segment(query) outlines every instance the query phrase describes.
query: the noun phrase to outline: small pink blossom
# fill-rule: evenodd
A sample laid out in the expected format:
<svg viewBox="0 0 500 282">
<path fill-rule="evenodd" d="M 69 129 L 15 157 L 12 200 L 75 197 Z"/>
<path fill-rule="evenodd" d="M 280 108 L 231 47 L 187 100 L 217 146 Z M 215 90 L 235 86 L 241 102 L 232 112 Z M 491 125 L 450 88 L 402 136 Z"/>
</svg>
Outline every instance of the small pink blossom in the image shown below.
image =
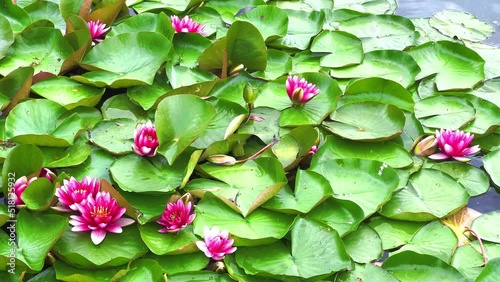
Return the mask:
<svg viewBox="0 0 500 282">
<path fill-rule="evenodd" d="M 86 176 L 79 183 L 73 176 L 68 180 L 63 180 L 63 185 L 56 190 L 55 194 L 62 205 L 53 208 L 59 211 L 65 211 L 69 212 L 74 211 L 78 211 L 76 204 L 84 204 L 90 194 L 93 197 L 95 197 L 99 191 L 100 187 L 99 179 Z"/>
<path fill-rule="evenodd" d="M 449 129 L 442 129 L 440 130 L 436 130 L 436 139 L 441 152 L 430 155 L 429 158 L 436 160 L 442 160 L 452 158 L 456 160 L 462 162 L 466 162 L 471 160 L 465 156 L 474 154 L 480 151 L 479 145 L 468 147 L 474 138 L 474 134 L 466 133 L 460 130 L 453 131 Z"/>
<path fill-rule="evenodd" d="M 286 81 L 286 90 L 289 97 L 291 101 L 295 104 L 303 104 L 309 101 L 317 95 L 320 91 L 315 84 L 310 83 L 306 80 L 304 78 L 300 79 L 299 76 L 289 76 Z"/>
<path fill-rule="evenodd" d="M 118 206 L 116 199 L 112 198 L 108 192 L 98 192 L 95 197 L 92 195 L 88 195 L 86 202 L 79 204 L 75 204 L 81 215 L 71 215 L 69 223 L 73 226 L 72 231 L 79 232 L 91 231 L 91 240 L 96 245 L 100 244 L 105 238 L 107 232 L 118 233 L 122 233 L 122 227 L 127 226 L 135 222 L 134 220 L 129 218 L 121 218 L 127 208 Z"/>
<path fill-rule="evenodd" d="M 196 214 L 192 213 L 192 205 L 191 201 L 184 202 L 182 198 L 177 200 L 177 202 L 172 203 L 168 203 L 162 215 L 160 220 L 157 221 L 157 223 L 166 227 L 161 229 L 158 231 L 162 233 L 172 232 L 176 232 L 184 228 L 189 224 L 192 223 L 196 216 Z"/>
<path fill-rule="evenodd" d="M 156 155 L 156 152 L 159 144 L 156 129 L 150 120 L 145 124 L 141 124 L 137 125 L 134 131 L 134 143 L 132 146 L 136 153 L 142 156 L 147 156 L 151 157 Z"/>
<path fill-rule="evenodd" d="M 15 181 L 13 189 L 15 193 L 10 194 L 9 199 L 14 200 L 15 200 L 15 205 L 23 205 L 25 204 L 21 198 L 21 197 L 28 185 L 30 185 L 33 181 L 37 180 L 37 177 L 32 177 L 32 178 L 28 180 L 26 176 L 21 177 Z"/>
<path fill-rule="evenodd" d="M 221 260 L 227 255 L 235 252 L 237 248 L 232 246 L 234 242 L 234 239 L 229 239 L 229 234 L 227 230 L 220 232 L 218 227 L 216 225 L 211 229 L 205 226 L 204 231 L 204 241 L 197 241 L 196 244 L 199 249 L 204 252 L 206 256 L 215 260 Z"/>
<path fill-rule="evenodd" d="M 40 172 L 38 177 L 44 177 L 48 179 L 48 180 L 52 182 L 54 181 L 56 177 L 55 173 L 50 170 L 47 168 L 42 168 Z"/>
<path fill-rule="evenodd" d="M 107 32 L 110 28 L 106 28 L 106 24 L 102 23 L 101 24 L 99 20 L 95 21 L 91 21 L 87 22 L 88 27 L 90 31 L 92 42 L 93 40 L 93 45 L 96 45 L 94 44 L 100 42 L 104 39 L 102 39 L 102 35 Z"/>
<path fill-rule="evenodd" d="M 318 150 L 317 146 L 312 146 L 309 151 L 309 153 L 314 154 L 315 154 Z"/>
<path fill-rule="evenodd" d="M 171 18 L 172 25 L 176 33 L 184 32 L 191 33 L 198 33 L 202 35 L 204 35 L 204 26 L 197 22 L 192 20 L 189 16 L 186 15 L 185 17 L 181 19 L 178 16 L 174 15 Z"/>
</svg>

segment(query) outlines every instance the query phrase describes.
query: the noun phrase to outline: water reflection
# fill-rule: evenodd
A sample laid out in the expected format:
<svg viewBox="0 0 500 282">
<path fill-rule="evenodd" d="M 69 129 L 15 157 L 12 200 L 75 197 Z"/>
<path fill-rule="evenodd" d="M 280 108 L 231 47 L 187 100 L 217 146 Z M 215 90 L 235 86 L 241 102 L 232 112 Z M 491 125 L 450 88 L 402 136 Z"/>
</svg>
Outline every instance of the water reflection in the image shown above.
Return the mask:
<svg viewBox="0 0 500 282">
<path fill-rule="evenodd" d="M 430 17 L 434 14 L 445 9 L 449 10 L 464 11 L 473 14 L 478 17 L 481 21 L 485 21 L 494 27 L 496 32 L 485 42 L 500 45 L 500 2 L 496 0 L 477 0 L 473 1 L 469 0 L 398 0 L 399 7 L 396 13 L 408 17 Z"/>
</svg>

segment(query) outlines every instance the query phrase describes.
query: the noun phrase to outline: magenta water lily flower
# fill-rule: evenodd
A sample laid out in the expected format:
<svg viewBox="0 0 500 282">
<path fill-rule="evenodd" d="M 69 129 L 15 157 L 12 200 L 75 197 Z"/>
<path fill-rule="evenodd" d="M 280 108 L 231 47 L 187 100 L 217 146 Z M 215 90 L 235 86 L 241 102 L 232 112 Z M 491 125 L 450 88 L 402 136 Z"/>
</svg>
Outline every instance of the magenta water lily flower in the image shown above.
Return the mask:
<svg viewBox="0 0 500 282">
<path fill-rule="evenodd" d="M 204 35 L 204 26 L 197 22 L 192 20 L 189 16 L 186 15 L 185 17 L 181 19 L 178 16 L 174 15 L 171 18 L 172 25 L 176 33 L 186 32 L 187 33 L 198 33 L 202 35 Z"/>
<path fill-rule="evenodd" d="M 48 179 L 48 180 L 52 182 L 54 181 L 56 177 L 55 173 L 50 170 L 51 169 L 46 168 L 42 168 L 40 172 L 38 177 L 44 177 Z"/>
<path fill-rule="evenodd" d="M 86 175 L 81 182 L 77 181 L 73 176 L 68 180 L 63 180 L 63 185 L 56 190 L 55 194 L 58 198 L 61 205 L 52 208 L 60 211 L 64 211 L 69 212 L 74 211 L 78 211 L 76 204 L 84 204 L 87 199 L 89 195 L 95 197 L 99 191 L 100 185 L 98 178 L 92 178 Z"/>
<path fill-rule="evenodd" d="M 137 125 L 134 131 L 134 143 L 132 146 L 136 153 L 142 156 L 151 156 L 149 157 L 155 156 L 159 144 L 156 129 L 150 120 L 145 124 L 141 124 Z"/>
<path fill-rule="evenodd" d="M 105 238 L 107 232 L 118 233 L 123 232 L 122 227 L 127 226 L 135 222 L 134 220 L 129 218 L 121 218 L 127 208 L 118 206 L 116 199 L 112 198 L 108 192 L 98 192 L 95 197 L 92 195 L 88 195 L 87 200 L 82 204 L 75 204 L 81 215 L 71 215 L 69 223 L 73 226 L 72 231 L 81 232 L 91 231 L 91 240 L 96 245 L 100 244 Z"/>
<path fill-rule="evenodd" d="M 318 147 L 316 146 L 312 146 L 309 151 L 309 153 L 314 154 L 318 151 Z"/>
<path fill-rule="evenodd" d="M 439 130 L 436 130 L 436 139 L 441 152 L 436 153 L 429 156 L 429 158 L 436 160 L 442 160 L 452 158 L 458 161 L 464 162 L 471 161 L 466 156 L 474 154 L 480 151 L 479 145 L 477 145 L 470 147 L 469 146 L 473 139 L 474 135 L 467 132 L 467 133 L 460 130 L 455 130 L 455 131 L 448 129 L 443 129 Z"/>
<path fill-rule="evenodd" d="M 88 27 L 90 31 L 92 41 L 94 46 L 97 41 L 97 43 L 102 41 L 102 35 L 103 35 L 111 28 L 107 27 L 106 29 L 106 24 L 102 23 L 101 24 L 99 20 L 95 21 L 91 21 L 87 22 Z"/>
<path fill-rule="evenodd" d="M 196 214 L 192 213 L 192 205 L 191 201 L 184 202 L 182 198 L 173 203 L 168 203 L 162 215 L 160 220 L 156 222 L 165 227 L 158 231 L 162 233 L 172 232 L 176 232 L 184 228 L 189 224 L 192 223 L 196 216 Z"/>
<path fill-rule="evenodd" d="M 211 230 L 207 227 L 204 228 L 204 241 L 197 241 L 196 244 L 199 249 L 204 252 L 206 256 L 215 260 L 221 260 L 227 255 L 235 252 L 237 248 L 232 246 L 234 242 L 234 239 L 229 239 L 229 234 L 227 230 L 220 232 L 218 227 L 214 226 Z"/>
<path fill-rule="evenodd" d="M 38 178 L 36 177 L 32 177 L 32 178 L 28 180 L 27 176 L 23 176 L 21 177 L 15 181 L 14 186 L 14 194 L 10 194 L 13 196 L 11 197 L 15 197 L 15 205 L 23 205 L 25 204 L 21 198 L 21 196 L 24 192 L 28 185 L 30 184 Z"/>
<path fill-rule="evenodd" d="M 302 77 L 302 79 L 297 76 L 289 76 L 286 81 L 286 90 L 289 97 L 291 101 L 295 104 L 303 104 L 309 101 L 317 95 L 318 95 L 320 91 L 315 84 L 310 83 Z"/>
</svg>

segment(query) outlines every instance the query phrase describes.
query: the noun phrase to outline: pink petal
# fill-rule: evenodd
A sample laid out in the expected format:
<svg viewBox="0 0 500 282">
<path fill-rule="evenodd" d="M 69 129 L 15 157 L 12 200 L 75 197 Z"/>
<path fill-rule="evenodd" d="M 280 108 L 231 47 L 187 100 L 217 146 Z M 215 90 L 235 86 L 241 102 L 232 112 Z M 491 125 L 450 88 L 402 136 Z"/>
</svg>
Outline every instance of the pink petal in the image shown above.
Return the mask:
<svg viewBox="0 0 500 282">
<path fill-rule="evenodd" d="M 450 157 L 446 154 L 442 153 L 436 153 L 434 154 L 433 154 L 427 157 L 431 158 L 429 159 L 440 160 L 444 160 L 449 158 Z"/>
<path fill-rule="evenodd" d="M 102 229 L 98 229 L 91 232 L 91 238 L 92 242 L 96 245 L 98 245 L 104 240 L 106 235 L 106 231 Z"/>
</svg>

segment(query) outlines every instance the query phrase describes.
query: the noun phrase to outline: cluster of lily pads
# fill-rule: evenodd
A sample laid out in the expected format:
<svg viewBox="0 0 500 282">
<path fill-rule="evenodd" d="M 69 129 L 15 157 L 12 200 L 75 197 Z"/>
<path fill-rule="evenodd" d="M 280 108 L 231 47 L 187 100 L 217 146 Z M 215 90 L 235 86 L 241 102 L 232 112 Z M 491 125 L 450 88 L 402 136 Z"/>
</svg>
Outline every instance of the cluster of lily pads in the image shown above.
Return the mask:
<svg viewBox="0 0 500 282">
<path fill-rule="evenodd" d="M 468 200 L 500 186 L 500 48 L 480 43 L 493 33 L 492 27 L 463 12 L 444 11 L 426 19 L 410 19 L 395 15 L 396 0 L 200 1 L 101 0 L 18 1 L 0 0 L 0 155 L 4 204 L 0 205 L 0 281 L 396 281 L 493 281 L 500 276 L 500 211 L 482 214 L 467 207 Z"/>
</svg>

